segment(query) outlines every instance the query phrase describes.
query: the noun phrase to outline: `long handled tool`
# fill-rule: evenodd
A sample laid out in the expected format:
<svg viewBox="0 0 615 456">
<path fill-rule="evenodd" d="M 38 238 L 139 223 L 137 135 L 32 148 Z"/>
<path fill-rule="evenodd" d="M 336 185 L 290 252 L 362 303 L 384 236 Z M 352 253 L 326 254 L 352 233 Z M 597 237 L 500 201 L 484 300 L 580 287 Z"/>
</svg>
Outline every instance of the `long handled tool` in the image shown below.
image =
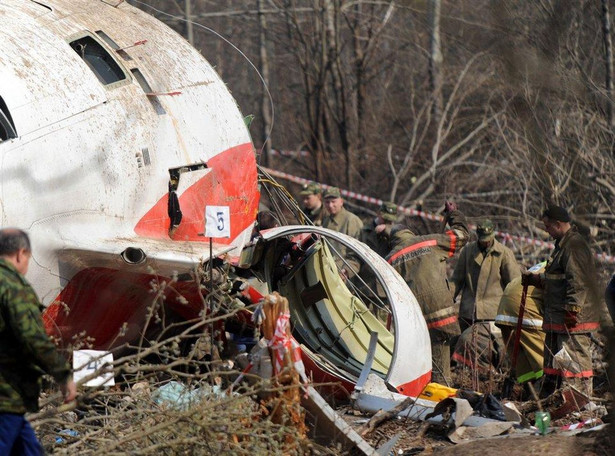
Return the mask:
<svg viewBox="0 0 615 456">
<path fill-rule="evenodd" d="M 520 344 L 520 340 L 527 295 L 528 285 L 524 284 L 523 286 L 515 334 L 513 346 L 513 351 L 511 359 L 511 368 L 510 373 L 504 384 L 502 393 L 503 397 L 510 397 L 513 385 L 516 383 L 516 370 Z"/>
</svg>

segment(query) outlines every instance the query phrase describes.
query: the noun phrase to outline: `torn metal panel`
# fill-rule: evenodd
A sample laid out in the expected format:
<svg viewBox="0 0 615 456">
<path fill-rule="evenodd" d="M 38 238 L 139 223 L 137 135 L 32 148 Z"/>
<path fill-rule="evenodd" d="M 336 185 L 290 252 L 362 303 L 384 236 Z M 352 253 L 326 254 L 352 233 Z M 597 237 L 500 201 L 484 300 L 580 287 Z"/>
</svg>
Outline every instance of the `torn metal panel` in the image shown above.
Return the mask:
<svg viewBox="0 0 615 456">
<path fill-rule="evenodd" d="M 375 375 L 370 374 L 364 386 L 362 391 L 354 395 L 354 400 L 353 407 L 366 413 L 375 413 L 380 410 L 389 411 L 408 397 L 389 391 L 382 379 Z M 456 420 L 455 413 L 453 411 L 449 420 L 443 420 L 443 415 L 438 415 L 430 417 L 428 415 L 433 415 L 434 410 L 438 403 L 420 398 L 416 398 L 414 404 L 397 414 L 399 417 L 408 418 L 419 421 L 426 421 L 436 423 L 459 423 L 460 420 Z M 462 422 L 463 426 L 476 427 L 489 423 L 503 423 L 501 421 L 474 415 L 469 415 Z M 514 424 L 521 421 L 513 421 Z"/>
<path fill-rule="evenodd" d="M 478 427 L 474 427 L 462 426 L 456 429 L 447 436 L 454 443 L 462 443 L 477 439 L 498 436 L 512 429 L 515 423 L 511 422 L 493 422 L 491 423 L 486 423 Z"/>
<path fill-rule="evenodd" d="M 313 387 L 308 385 L 303 387 L 305 394 L 302 400 L 302 404 L 308 413 L 306 418 L 312 425 L 312 438 L 317 442 L 327 446 L 334 442 L 341 444 L 343 451 L 352 451 L 351 455 L 358 451 L 365 456 L 377 456 L 380 454 L 370 445 L 335 411 Z"/>
<path fill-rule="evenodd" d="M 382 284 L 391 307 L 393 324 L 393 329 L 390 333 L 373 316 L 357 298 L 352 296 L 335 268 L 334 263 L 327 254 L 328 248 L 326 244 L 314 245 L 301 261 L 275 286 L 296 305 L 306 301 L 301 295 L 290 296 L 300 290 L 313 290 L 318 283 L 323 284 L 326 294 L 309 301 L 313 315 L 305 314 L 305 321 L 325 326 L 332 332 L 338 331 L 335 342 L 339 348 L 338 360 L 342 368 L 357 380 L 368 357 L 368 341 L 372 330 L 378 332 L 378 342 L 374 367 L 393 388 L 406 395 L 418 395 L 431 378 L 431 349 L 427 327 L 418 303 L 405 282 L 391 266 L 362 242 L 343 234 L 323 228 L 308 226 L 284 226 L 265 231 L 262 235 L 264 244 L 273 244 L 278 239 L 305 234 L 316 235 L 323 239 L 338 242 L 353 250 L 361 260 L 372 265 L 376 276 Z M 267 248 L 259 253 L 259 262 L 273 261 L 274 254 L 269 252 L 277 248 Z M 324 354 L 329 350 L 328 342 L 320 337 L 316 348 Z M 269 281 L 273 280 L 273 272 L 264 272 Z M 359 309 L 360 318 L 356 318 L 357 312 L 348 312 L 349 308 Z M 343 352 L 355 354 L 343 359 Z M 389 362 L 382 356 L 389 351 Z M 353 365 L 350 358 L 355 358 L 357 362 Z M 301 332 L 300 321 L 296 326 Z"/>
</svg>

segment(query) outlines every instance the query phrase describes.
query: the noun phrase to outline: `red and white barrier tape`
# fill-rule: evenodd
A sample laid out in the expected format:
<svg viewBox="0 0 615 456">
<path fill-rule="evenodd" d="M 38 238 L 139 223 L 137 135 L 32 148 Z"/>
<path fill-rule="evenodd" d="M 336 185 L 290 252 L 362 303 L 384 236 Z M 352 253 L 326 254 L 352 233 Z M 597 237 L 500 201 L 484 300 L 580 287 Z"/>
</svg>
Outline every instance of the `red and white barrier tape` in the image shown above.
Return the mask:
<svg viewBox="0 0 615 456">
<path fill-rule="evenodd" d="M 289 325 L 290 313 L 280 313 L 277 320 L 273 337 L 269 344 L 274 354 L 274 375 L 280 374 L 284 367 L 284 362 L 285 354 L 289 351 L 291 360 L 295 369 L 299 374 L 304 383 L 307 379 L 304 366 L 302 360 L 300 346 L 292 337 L 287 335 L 287 329 Z"/>
<path fill-rule="evenodd" d="M 601 422 L 603 421 L 596 419 L 591 418 L 582 422 L 561 426 L 559 429 L 564 431 L 573 430 L 586 427 L 591 427 L 596 426 L 603 423 Z"/>
<path fill-rule="evenodd" d="M 554 248 L 554 244 L 549 242 L 527 237 L 514 235 L 504 232 L 496 231 L 496 235 L 505 241 L 509 240 L 516 241 L 535 246 L 548 248 L 550 249 Z M 443 217 L 439 215 L 407 208 L 401 206 L 397 206 L 399 212 L 411 216 L 415 216 L 434 221 L 442 221 Z M 383 200 L 342 189 L 340 189 L 342 196 L 376 205 L 380 205 L 384 202 Z M 276 177 L 300 184 L 305 184 L 313 181 L 269 168 L 262 168 L 268 173 Z M 600 253 L 595 255 L 598 260 L 604 263 L 615 263 L 615 256 Z M 334 186 L 324 184 L 320 184 L 323 190 Z M 471 228 L 476 228 L 472 225 Z"/>
</svg>

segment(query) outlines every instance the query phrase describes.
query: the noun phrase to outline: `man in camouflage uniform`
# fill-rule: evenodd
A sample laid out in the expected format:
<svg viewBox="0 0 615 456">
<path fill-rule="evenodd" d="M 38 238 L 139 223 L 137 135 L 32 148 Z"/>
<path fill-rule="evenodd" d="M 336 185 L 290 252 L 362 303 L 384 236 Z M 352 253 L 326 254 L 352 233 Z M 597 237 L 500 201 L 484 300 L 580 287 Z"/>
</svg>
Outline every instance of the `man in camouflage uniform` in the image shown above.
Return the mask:
<svg viewBox="0 0 615 456">
<path fill-rule="evenodd" d="M 492 221 L 487 219 L 478 223 L 476 232 L 478 240 L 470 243 L 462 249 L 451 279 L 455 287 L 454 298 L 461 294 L 461 301 L 459 315 L 462 332 L 477 321 L 494 321 L 503 292 L 510 281 L 521 276 L 520 268 L 515 259 L 513 252 L 495 239 L 495 227 Z"/>
<path fill-rule="evenodd" d="M 556 241 L 554 250 L 549 257 L 544 274 L 535 274 L 527 273 L 522 276 L 523 284 L 543 288 L 543 327 L 546 337 L 544 351 L 544 381 L 540 394 L 545 397 L 564 384 L 571 384 L 586 394 L 591 395 L 593 371 L 590 344 L 590 333 L 599 328 L 599 295 L 594 257 L 586 240 L 571 223 L 571 218 L 567 211 L 559 206 L 551 205 L 544 211 L 542 219 L 546 230 Z"/>
<path fill-rule="evenodd" d="M 354 238 L 360 240 L 363 223 L 359 217 L 345 209 L 343 200 L 339 188 L 335 187 L 329 187 L 323 194 L 324 204 L 328 214 L 323 218 L 322 227 L 345 234 Z M 357 256 L 351 251 L 339 243 L 333 242 L 332 244 L 335 250 L 340 254 L 341 258 L 337 257 L 336 262 L 341 275 L 346 278 L 353 277 L 359 270 L 360 262 Z"/>
<path fill-rule="evenodd" d="M 42 373 L 50 374 L 59 385 L 66 401 L 72 401 L 76 395 L 76 387 L 71 375 L 69 366 L 45 332 L 40 313 L 40 303 L 33 290 L 24 277 L 28 268 L 31 252 L 28 236 L 22 231 L 15 229 L 2 229 L 0 233 L 0 454 L 43 455 L 43 450 L 24 414 L 38 410 L 39 383 Z"/>
<path fill-rule="evenodd" d="M 391 230 L 391 241 L 392 249 L 386 260 L 395 268 L 406 281 L 416 298 L 424 315 L 430 335 L 432 351 L 432 381 L 450 386 L 450 343 L 452 337 L 460 334 L 457 312 L 446 276 L 446 260 L 452 257 L 469 239 L 469 233 L 465 218 L 458 210 L 455 203 L 445 202 L 445 220 L 451 228 L 444 233 L 418 236 L 407 228 L 396 226 Z"/>
<path fill-rule="evenodd" d="M 312 224 L 316 226 L 322 226 L 322 221 L 325 213 L 321 197 L 321 189 L 320 185 L 314 182 L 312 182 L 303 185 L 300 195 L 303 200 L 303 211 Z"/>
</svg>

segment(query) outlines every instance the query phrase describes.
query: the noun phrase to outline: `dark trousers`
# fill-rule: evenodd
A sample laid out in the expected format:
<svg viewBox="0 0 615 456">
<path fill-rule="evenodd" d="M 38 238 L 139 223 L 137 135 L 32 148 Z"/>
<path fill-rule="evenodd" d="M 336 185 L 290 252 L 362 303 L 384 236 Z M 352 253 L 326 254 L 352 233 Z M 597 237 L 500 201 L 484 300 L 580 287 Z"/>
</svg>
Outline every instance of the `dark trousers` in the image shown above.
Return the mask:
<svg viewBox="0 0 615 456">
<path fill-rule="evenodd" d="M 40 456 L 44 455 L 44 451 L 35 434 L 30 424 L 22 414 L 0 413 L 0 455 L 13 456 Z"/>
</svg>

